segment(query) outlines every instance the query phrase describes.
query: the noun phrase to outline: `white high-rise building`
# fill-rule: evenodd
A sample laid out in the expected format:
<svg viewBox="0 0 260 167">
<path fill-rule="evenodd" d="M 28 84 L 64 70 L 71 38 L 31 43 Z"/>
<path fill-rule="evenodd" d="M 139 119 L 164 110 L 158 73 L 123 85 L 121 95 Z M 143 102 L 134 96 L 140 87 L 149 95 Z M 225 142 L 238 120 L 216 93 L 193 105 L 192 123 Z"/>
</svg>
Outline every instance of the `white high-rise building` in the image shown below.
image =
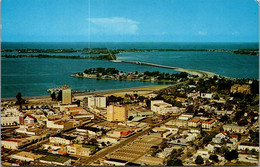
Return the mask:
<svg viewBox="0 0 260 167">
<path fill-rule="evenodd" d="M 71 104 L 72 102 L 72 92 L 71 88 L 69 88 L 65 85 L 66 86 L 62 86 L 62 104 Z"/>
<path fill-rule="evenodd" d="M 106 97 L 104 96 L 89 96 L 88 99 L 88 107 L 91 108 L 97 108 L 95 107 L 101 108 L 105 108 L 106 106 Z"/>
</svg>

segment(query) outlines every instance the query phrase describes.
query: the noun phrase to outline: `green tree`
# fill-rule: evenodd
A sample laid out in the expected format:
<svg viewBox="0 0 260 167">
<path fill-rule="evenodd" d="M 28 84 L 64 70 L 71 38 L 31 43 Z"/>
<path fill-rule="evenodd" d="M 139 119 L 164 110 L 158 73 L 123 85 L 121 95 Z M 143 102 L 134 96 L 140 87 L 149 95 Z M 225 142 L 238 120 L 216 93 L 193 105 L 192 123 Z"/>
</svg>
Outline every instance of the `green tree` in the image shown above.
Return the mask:
<svg viewBox="0 0 260 167">
<path fill-rule="evenodd" d="M 16 104 L 21 105 L 22 103 L 22 96 L 21 92 L 18 92 L 18 93 L 16 97 L 17 101 L 16 100 Z"/>
<path fill-rule="evenodd" d="M 232 159 L 237 159 L 238 157 L 238 152 L 236 150 L 232 150 L 230 153 L 229 151 L 225 153 L 225 159 L 229 161 L 234 160 Z"/>
<path fill-rule="evenodd" d="M 211 160 L 215 162 L 219 162 L 218 156 L 214 154 L 211 154 L 209 158 Z"/>
<path fill-rule="evenodd" d="M 56 95 L 54 91 L 51 95 L 52 100 L 55 100 L 56 99 Z"/>
<path fill-rule="evenodd" d="M 167 166 L 183 166 L 182 160 L 178 159 L 174 160 L 170 159 L 172 160 L 168 160 L 167 162 Z"/>
<path fill-rule="evenodd" d="M 203 164 L 204 162 L 203 158 L 199 155 L 198 155 L 195 161 L 196 164 Z"/>
<path fill-rule="evenodd" d="M 60 90 L 58 94 L 57 99 L 58 101 L 62 101 L 62 90 Z"/>
</svg>

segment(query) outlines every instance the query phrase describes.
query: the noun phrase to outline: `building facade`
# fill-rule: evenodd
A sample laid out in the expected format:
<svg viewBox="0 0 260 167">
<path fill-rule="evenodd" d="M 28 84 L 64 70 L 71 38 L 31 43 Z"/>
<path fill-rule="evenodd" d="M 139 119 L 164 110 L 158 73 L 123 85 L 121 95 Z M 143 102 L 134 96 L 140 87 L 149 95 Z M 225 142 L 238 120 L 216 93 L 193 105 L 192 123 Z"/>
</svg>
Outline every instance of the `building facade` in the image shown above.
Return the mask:
<svg viewBox="0 0 260 167">
<path fill-rule="evenodd" d="M 88 99 L 88 107 L 91 108 L 97 108 L 95 107 L 101 108 L 105 108 L 106 106 L 106 97 L 104 96 L 89 96 Z"/>
<path fill-rule="evenodd" d="M 107 121 L 125 121 L 129 120 L 127 119 L 128 117 L 128 113 L 126 109 L 126 107 L 122 106 L 109 105 L 107 108 Z"/>
<path fill-rule="evenodd" d="M 65 85 L 66 86 L 62 86 L 62 104 L 71 104 L 72 102 L 72 92 L 71 88 L 69 88 Z"/>
</svg>

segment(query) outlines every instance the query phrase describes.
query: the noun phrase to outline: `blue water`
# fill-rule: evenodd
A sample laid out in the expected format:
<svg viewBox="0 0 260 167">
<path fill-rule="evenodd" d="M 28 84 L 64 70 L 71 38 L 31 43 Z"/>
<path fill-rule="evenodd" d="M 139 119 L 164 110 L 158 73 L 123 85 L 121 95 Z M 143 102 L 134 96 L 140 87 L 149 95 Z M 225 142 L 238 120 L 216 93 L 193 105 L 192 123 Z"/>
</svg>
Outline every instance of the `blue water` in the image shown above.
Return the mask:
<svg viewBox="0 0 260 167">
<path fill-rule="evenodd" d="M 31 96 L 48 95 L 47 89 L 60 86 L 66 84 L 70 86 L 75 90 L 79 90 L 83 91 L 87 89 L 105 90 L 126 88 L 153 85 L 165 83 L 157 83 L 133 81 L 124 81 L 104 80 L 86 79 L 70 77 L 70 73 L 81 72 L 88 68 L 99 67 L 113 67 L 126 72 L 141 71 L 154 71 L 158 70 L 162 72 L 176 73 L 176 71 L 161 68 L 122 63 L 117 63 L 106 61 L 97 60 L 67 59 L 54 59 L 26 58 L 1 58 L 1 97 L 15 97 L 19 91 L 24 96 Z M 175 66 L 179 67 L 209 71 L 222 75 L 231 77 L 248 78 L 258 78 L 259 61 L 258 56 L 242 55 L 235 55 L 231 53 L 215 52 L 137 52 L 135 53 L 122 53 L 117 55 L 119 59 L 126 60 L 132 60 L 150 62 L 165 65 Z M 96 48 L 137 48 L 141 49 L 150 48 L 173 48 L 177 49 L 181 48 L 188 49 L 228 49 L 251 48 L 258 48 L 258 43 L 139 43 L 115 43 L 90 43 L 89 47 Z M 1 45 L 2 49 L 15 49 L 34 48 L 45 49 L 52 48 L 56 49 L 61 48 L 72 48 L 77 49 L 88 48 L 88 43 L 13 43 L 7 43 L 3 42 Z M 54 55 L 81 55 L 81 53 L 58 53 Z"/>
<path fill-rule="evenodd" d="M 1 78 L 1 97 L 14 97 L 18 94 L 16 93 L 21 91 L 23 96 L 29 96 L 48 95 L 47 89 L 55 87 L 59 87 L 65 84 L 71 86 L 74 90 L 78 90 L 83 91 L 88 89 L 105 90 L 126 88 L 152 85 L 165 84 L 163 83 L 152 83 L 148 82 L 128 81 L 102 80 L 97 80 L 93 79 L 70 77 L 71 73 L 81 72 L 88 68 L 99 67 L 114 67 L 121 71 L 130 72 L 138 71 L 142 72 L 147 70 L 148 71 L 154 71 L 159 70 L 163 72 L 176 73 L 176 71 L 168 69 L 163 69 L 154 67 L 146 66 L 142 66 L 131 64 L 119 63 L 115 63 L 107 61 L 93 60 L 71 59 L 60 59 L 20 58 L 2 58 L 1 64 L 1 69 L 2 73 Z"/>
<path fill-rule="evenodd" d="M 207 71 L 215 73 L 219 75 L 230 77 L 239 78 L 258 78 L 259 74 L 259 56 L 253 55 L 241 55 L 235 54 L 228 52 L 202 52 L 197 51 L 197 52 L 193 51 L 189 52 L 184 51 L 184 52 L 179 51 L 177 52 L 149 52 L 121 53 L 117 55 L 117 58 L 121 60 L 142 61 L 147 62 L 164 65 L 184 68 L 189 69 L 193 69 Z"/>
</svg>

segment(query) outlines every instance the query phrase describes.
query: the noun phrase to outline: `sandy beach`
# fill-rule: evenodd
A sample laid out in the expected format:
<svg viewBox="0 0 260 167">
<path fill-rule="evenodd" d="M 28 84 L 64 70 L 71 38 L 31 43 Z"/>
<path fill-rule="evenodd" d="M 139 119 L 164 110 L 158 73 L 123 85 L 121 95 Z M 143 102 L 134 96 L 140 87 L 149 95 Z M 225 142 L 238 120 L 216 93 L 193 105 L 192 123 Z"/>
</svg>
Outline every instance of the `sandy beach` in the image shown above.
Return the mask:
<svg viewBox="0 0 260 167">
<path fill-rule="evenodd" d="M 148 86 L 131 88 L 119 89 L 109 90 L 92 92 L 90 93 L 77 93 L 73 94 L 75 99 L 83 99 L 85 96 L 90 95 L 96 94 L 99 95 L 109 96 L 113 94 L 114 95 L 119 95 L 128 93 L 129 94 L 135 92 L 133 91 L 137 91 L 140 94 L 144 94 L 148 93 L 165 88 L 170 86 L 172 85 L 154 85 L 152 86 Z M 47 101 L 51 100 L 51 97 L 49 96 L 31 96 L 29 97 L 24 97 L 22 98 L 28 100 L 33 101 Z M 17 99 L 14 97 L 10 97 L 12 98 L 1 98 L 1 101 L 14 101 Z"/>
</svg>

